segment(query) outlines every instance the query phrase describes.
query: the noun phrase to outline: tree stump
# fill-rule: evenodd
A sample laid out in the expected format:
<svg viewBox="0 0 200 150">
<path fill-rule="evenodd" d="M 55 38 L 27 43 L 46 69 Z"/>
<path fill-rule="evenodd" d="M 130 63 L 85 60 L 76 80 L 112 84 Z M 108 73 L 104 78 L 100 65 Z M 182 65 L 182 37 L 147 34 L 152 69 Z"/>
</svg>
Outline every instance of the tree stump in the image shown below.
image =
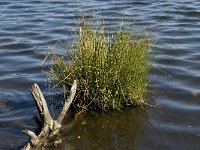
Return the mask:
<svg viewBox="0 0 200 150">
<path fill-rule="evenodd" d="M 38 134 L 29 130 L 24 130 L 24 133 L 30 137 L 30 139 L 28 143 L 26 144 L 22 150 L 33 150 L 40 149 L 46 145 L 47 145 L 49 139 L 53 138 L 54 136 L 58 134 L 62 126 L 61 124 L 73 100 L 76 92 L 77 85 L 76 80 L 75 80 L 71 88 L 69 97 L 66 99 L 63 107 L 61 111 L 54 120 L 53 118 L 52 118 L 49 111 L 46 101 L 39 87 L 36 83 L 30 86 L 29 88 L 34 99 L 40 118 L 39 118 L 36 116 L 33 118 L 38 126 L 39 132 Z"/>
</svg>

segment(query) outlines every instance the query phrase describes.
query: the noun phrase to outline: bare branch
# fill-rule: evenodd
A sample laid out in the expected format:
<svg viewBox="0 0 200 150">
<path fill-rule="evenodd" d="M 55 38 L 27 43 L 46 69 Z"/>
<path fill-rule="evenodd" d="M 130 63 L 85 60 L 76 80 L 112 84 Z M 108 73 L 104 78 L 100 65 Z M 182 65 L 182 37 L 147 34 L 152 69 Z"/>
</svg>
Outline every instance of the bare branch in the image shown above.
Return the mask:
<svg viewBox="0 0 200 150">
<path fill-rule="evenodd" d="M 32 85 L 31 85 L 29 89 L 30 89 L 31 92 L 37 107 L 41 120 L 43 124 L 48 124 L 50 126 L 54 125 L 53 124 L 53 120 L 49 112 L 49 110 L 47 106 L 46 100 L 45 100 L 43 95 L 38 85 L 36 83 Z"/>
<path fill-rule="evenodd" d="M 76 80 L 75 80 L 71 88 L 69 97 L 65 100 L 65 103 L 62 110 L 59 114 L 56 121 L 60 124 L 63 120 L 72 102 L 76 93 L 77 85 L 77 84 Z"/>
<path fill-rule="evenodd" d="M 57 119 L 55 120 L 53 120 L 49 112 L 49 110 L 47 106 L 47 104 L 41 91 L 38 85 L 36 84 L 34 84 L 30 86 L 30 90 L 34 99 L 36 105 L 38 110 L 39 116 L 40 114 L 40 119 L 36 116 L 33 117 L 33 118 L 38 126 L 40 132 L 37 136 L 34 132 L 28 130 L 24 130 L 24 133 L 28 135 L 30 137 L 30 141 L 26 144 L 22 150 L 33 150 L 40 149 L 44 146 L 47 145 L 48 140 L 55 136 L 59 131 L 60 133 L 61 126 L 62 128 L 61 123 L 65 116 L 74 98 L 76 92 L 77 84 L 75 80 L 74 82 L 71 89 L 69 97 L 65 101 L 65 103 L 62 110 L 58 115 Z"/>
<path fill-rule="evenodd" d="M 39 142 L 38 138 L 35 133 L 29 130 L 24 130 L 24 133 L 28 135 L 30 138 L 30 144 L 33 146 L 37 146 Z"/>
<path fill-rule="evenodd" d="M 37 139 L 37 135 L 33 132 L 29 130 L 24 130 L 23 132 L 31 138 L 33 139 Z"/>
</svg>

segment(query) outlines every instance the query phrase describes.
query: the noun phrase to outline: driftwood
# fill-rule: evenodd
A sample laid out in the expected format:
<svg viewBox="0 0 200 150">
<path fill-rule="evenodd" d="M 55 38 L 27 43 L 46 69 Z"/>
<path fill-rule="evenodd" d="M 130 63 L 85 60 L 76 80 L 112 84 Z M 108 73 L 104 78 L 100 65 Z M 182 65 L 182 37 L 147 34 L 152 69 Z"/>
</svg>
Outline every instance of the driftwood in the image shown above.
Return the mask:
<svg viewBox="0 0 200 150">
<path fill-rule="evenodd" d="M 36 84 L 31 85 L 29 89 L 30 89 L 31 92 L 35 102 L 40 118 L 40 119 L 36 116 L 33 118 L 38 126 L 39 132 L 38 134 L 33 132 L 29 130 L 24 130 L 24 133 L 30 137 L 30 139 L 28 143 L 26 144 L 22 150 L 31 150 L 40 149 L 46 145 L 47 145 L 48 140 L 52 138 L 59 133 L 60 130 L 62 126 L 61 125 L 62 122 L 74 98 L 76 92 L 77 84 L 75 80 L 72 86 L 69 97 L 66 99 L 62 110 L 61 111 L 55 119 L 52 118 L 49 111 L 46 101 L 38 85 Z"/>
</svg>

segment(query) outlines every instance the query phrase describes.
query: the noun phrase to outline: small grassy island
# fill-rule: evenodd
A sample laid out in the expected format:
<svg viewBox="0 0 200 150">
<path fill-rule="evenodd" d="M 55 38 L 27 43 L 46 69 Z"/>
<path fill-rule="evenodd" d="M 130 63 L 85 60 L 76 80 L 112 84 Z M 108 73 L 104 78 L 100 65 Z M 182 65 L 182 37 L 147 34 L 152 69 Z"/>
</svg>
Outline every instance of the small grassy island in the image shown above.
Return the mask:
<svg viewBox="0 0 200 150">
<path fill-rule="evenodd" d="M 34 99 L 39 115 L 39 117 L 35 116 L 34 119 L 38 127 L 37 132 L 35 132 L 28 130 L 24 130 L 24 133 L 28 135 L 30 138 L 29 142 L 24 146 L 23 150 L 39 149 L 46 146 L 52 139 L 56 139 L 61 129 L 63 120 L 72 102 L 75 108 L 82 111 L 89 110 L 99 110 L 120 109 L 127 105 L 137 106 L 147 104 L 144 100 L 144 94 L 146 90 L 148 73 L 151 66 L 150 59 L 150 54 L 151 42 L 148 34 L 144 34 L 134 33 L 126 29 L 121 28 L 113 33 L 106 33 L 103 25 L 95 27 L 93 23 L 92 19 L 87 20 L 83 15 L 82 17 L 77 35 L 79 35 L 74 43 L 68 50 L 67 48 L 66 56 L 60 56 L 53 53 L 51 59 L 52 64 L 47 71 L 48 75 L 55 81 L 56 85 L 63 87 L 64 93 L 65 95 L 69 95 L 69 97 L 65 99 L 63 107 L 57 117 L 53 118 L 50 113 L 45 99 L 38 85 L 34 84 L 30 86 L 30 90 Z M 60 143 L 60 140 L 53 140 L 54 145 Z"/>
<path fill-rule="evenodd" d="M 152 43 L 149 37 L 149 34 L 141 34 L 137 32 L 132 32 L 125 28 L 120 28 L 113 33 L 106 33 L 103 25 L 95 26 L 92 19 L 86 19 L 84 15 L 83 15 L 77 31 L 78 36 L 76 40 L 66 53 L 68 60 L 66 60 L 66 56 L 59 56 L 54 53 L 51 60 L 52 64 L 48 71 L 48 75 L 60 86 L 64 86 L 68 94 L 74 80 L 77 80 L 77 93 L 74 102 L 75 106 L 79 109 L 91 110 L 98 109 L 104 110 L 111 109 L 120 109 L 126 105 L 141 105 L 145 104 L 144 98 L 144 94 L 146 90 L 148 73 L 151 66 L 150 59 L 150 55 L 149 51 L 151 47 Z"/>
</svg>

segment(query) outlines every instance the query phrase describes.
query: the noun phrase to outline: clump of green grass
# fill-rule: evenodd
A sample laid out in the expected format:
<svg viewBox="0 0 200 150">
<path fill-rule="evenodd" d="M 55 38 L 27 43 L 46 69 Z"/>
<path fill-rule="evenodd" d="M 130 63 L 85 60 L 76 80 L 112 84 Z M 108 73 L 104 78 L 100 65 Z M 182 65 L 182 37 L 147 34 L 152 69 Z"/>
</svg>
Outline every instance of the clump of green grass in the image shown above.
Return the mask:
<svg viewBox="0 0 200 150">
<path fill-rule="evenodd" d="M 48 71 L 49 76 L 55 81 L 57 85 L 64 86 L 68 92 L 74 80 L 78 80 L 78 86 L 76 98 L 74 103 L 76 107 L 87 109 L 120 109 L 127 104 L 136 105 L 141 105 L 145 103 L 144 98 L 144 94 L 146 90 L 148 73 L 151 66 L 149 52 L 151 45 L 149 34 L 142 35 L 135 32 L 134 33 L 126 29 L 121 28 L 112 34 L 106 34 L 103 25 L 95 27 L 91 20 L 87 20 L 83 15 L 79 28 L 78 37 L 73 46 L 67 50 L 66 55 L 69 58 L 68 63 L 64 56 L 60 56 L 53 54 L 51 67 Z"/>
</svg>

